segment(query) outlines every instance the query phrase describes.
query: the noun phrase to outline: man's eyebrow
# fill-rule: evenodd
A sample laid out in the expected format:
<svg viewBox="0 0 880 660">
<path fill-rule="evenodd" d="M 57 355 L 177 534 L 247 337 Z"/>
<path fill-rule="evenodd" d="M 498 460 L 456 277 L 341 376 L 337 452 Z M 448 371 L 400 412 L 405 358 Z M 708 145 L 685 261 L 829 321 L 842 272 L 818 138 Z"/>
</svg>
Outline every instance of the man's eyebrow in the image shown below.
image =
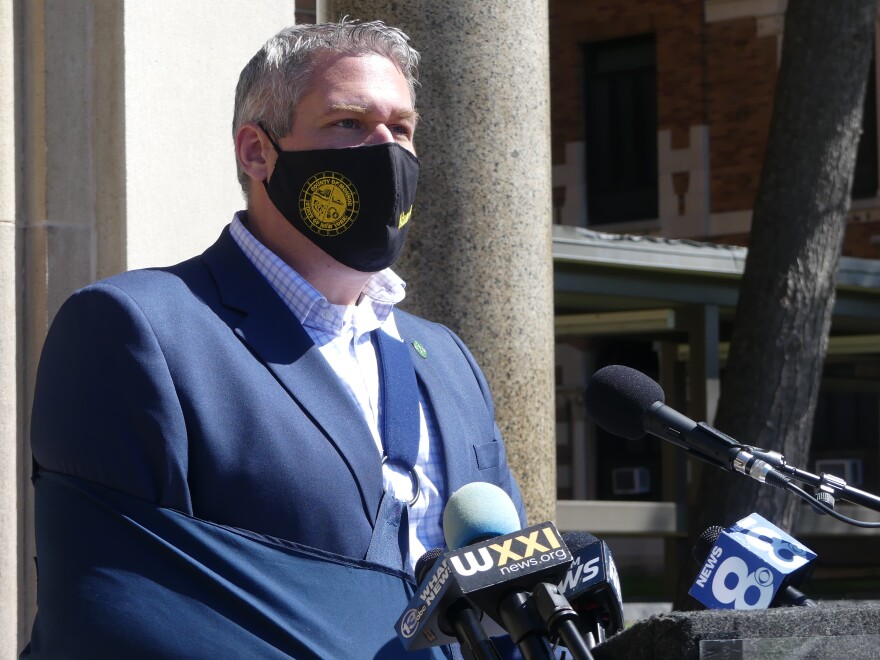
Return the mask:
<svg viewBox="0 0 880 660">
<path fill-rule="evenodd" d="M 409 110 L 404 110 L 399 113 L 402 118 L 407 119 L 412 119 L 417 122 L 420 118 L 418 111 L 414 109 Z"/>
<path fill-rule="evenodd" d="M 347 103 L 334 103 L 329 106 L 328 113 L 343 112 L 350 112 L 363 115 L 368 113 L 368 108 L 362 105 Z M 419 115 L 417 111 L 412 109 L 400 109 L 396 114 L 402 119 L 412 119 L 417 122 L 419 119 Z"/>
<path fill-rule="evenodd" d="M 333 103 L 328 109 L 329 112 L 352 112 L 360 114 L 367 114 L 367 109 L 365 106 L 345 103 Z"/>
</svg>

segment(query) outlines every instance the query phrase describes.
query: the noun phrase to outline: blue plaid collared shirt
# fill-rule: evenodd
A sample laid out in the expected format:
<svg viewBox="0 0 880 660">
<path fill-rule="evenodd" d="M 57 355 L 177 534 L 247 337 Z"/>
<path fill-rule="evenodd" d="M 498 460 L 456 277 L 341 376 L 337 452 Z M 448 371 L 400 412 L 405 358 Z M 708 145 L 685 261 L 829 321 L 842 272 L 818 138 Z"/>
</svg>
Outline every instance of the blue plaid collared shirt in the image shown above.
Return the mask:
<svg viewBox="0 0 880 660">
<path fill-rule="evenodd" d="M 352 306 L 332 304 L 293 269 L 255 238 L 244 225 L 245 212 L 237 212 L 230 226 L 231 236 L 246 256 L 266 279 L 298 320 L 345 386 L 362 413 L 372 433 L 379 459 L 384 454 L 379 427 L 379 378 L 377 358 L 369 333 L 380 327 L 392 337 L 400 339 L 392 308 L 404 298 L 405 283 L 389 269 L 374 274 L 366 284 L 360 304 Z M 415 470 L 421 490 L 419 499 L 409 508 L 410 559 L 412 566 L 427 550 L 445 546 L 442 530 L 442 514 L 445 503 L 445 471 L 438 427 L 424 393 L 420 390 L 420 427 L 419 450 Z M 413 487 L 408 473 L 387 462 L 383 467 L 384 488 L 400 499 L 410 500 Z"/>
</svg>

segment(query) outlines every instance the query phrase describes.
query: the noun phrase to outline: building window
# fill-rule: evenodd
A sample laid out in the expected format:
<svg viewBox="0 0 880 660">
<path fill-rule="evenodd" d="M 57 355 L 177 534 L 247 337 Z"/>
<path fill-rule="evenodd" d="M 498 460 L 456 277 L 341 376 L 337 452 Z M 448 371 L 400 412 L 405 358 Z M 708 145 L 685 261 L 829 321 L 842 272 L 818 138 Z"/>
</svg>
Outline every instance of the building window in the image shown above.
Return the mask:
<svg viewBox="0 0 880 660">
<path fill-rule="evenodd" d="M 862 132 L 858 147 L 852 193 L 852 199 L 869 199 L 877 196 L 878 188 L 878 177 L 877 111 L 875 62 L 876 58 L 872 58 L 868 78 L 863 109 Z"/>
<path fill-rule="evenodd" d="M 872 492 L 877 490 L 880 479 L 880 403 L 880 387 L 877 383 L 880 376 L 880 361 L 875 356 L 865 355 L 856 360 L 830 357 L 825 364 L 814 420 L 809 470 L 817 473 L 825 471 L 843 478 L 851 486 Z"/>
<path fill-rule="evenodd" d="M 645 219 L 658 218 L 657 109 L 656 56 L 655 37 L 648 35 L 586 44 L 584 48 L 584 92 L 588 226 Z"/>
</svg>

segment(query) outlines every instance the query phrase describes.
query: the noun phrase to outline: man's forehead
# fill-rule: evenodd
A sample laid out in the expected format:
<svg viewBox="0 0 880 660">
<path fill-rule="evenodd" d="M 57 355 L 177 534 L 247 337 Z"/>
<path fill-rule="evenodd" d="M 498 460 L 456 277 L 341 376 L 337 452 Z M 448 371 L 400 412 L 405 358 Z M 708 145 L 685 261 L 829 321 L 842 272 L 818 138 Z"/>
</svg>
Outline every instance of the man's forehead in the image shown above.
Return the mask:
<svg viewBox="0 0 880 660">
<path fill-rule="evenodd" d="M 333 51 L 321 51 L 315 54 L 310 73 L 305 85 L 305 93 L 307 94 L 322 86 L 326 80 L 328 71 L 333 65 L 341 60 L 351 59 L 362 60 L 373 60 L 381 69 L 381 63 L 390 66 L 409 88 L 410 83 L 396 61 L 392 58 L 381 53 L 372 52 L 358 53 L 349 53 Z M 392 73 L 392 77 L 396 74 Z"/>
</svg>

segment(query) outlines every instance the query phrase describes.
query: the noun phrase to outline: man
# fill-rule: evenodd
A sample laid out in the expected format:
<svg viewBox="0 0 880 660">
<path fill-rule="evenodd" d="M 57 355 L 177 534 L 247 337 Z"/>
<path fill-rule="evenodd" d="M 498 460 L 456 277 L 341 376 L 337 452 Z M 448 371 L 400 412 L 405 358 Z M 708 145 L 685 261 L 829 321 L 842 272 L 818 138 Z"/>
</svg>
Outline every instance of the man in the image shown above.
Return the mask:
<svg viewBox="0 0 880 660">
<path fill-rule="evenodd" d="M 87 657 L 210 657 L 226 651 L 236 657 L 392 657 L 403 652 L 391 626 L 413 591 L 412 567 L 425 550 L 444 545 L 440 518 L 447 497 L 466 482 L 487 481 L 506 489 L 526 522 L 519 493 L 508 468 L 486 382 L 466 348 L 450 330 L 394 309 L 404 296 L 403 282 L 391 271 L 411 223 L 418 167 L 414 144 L 417 53 L 402 32 L 379 23 L 344 23 L 288 28 L 272 38 L 244 69 L 237 88 L 233 126 L 235 153 L 247 206 L 205 253 L 174 267 L 128 272 L 77 291 L 60 310 L 47 337 L 39 369 L 32 422 L 39 572 L 39 612 L 29 653 Z"/>
</svg>

